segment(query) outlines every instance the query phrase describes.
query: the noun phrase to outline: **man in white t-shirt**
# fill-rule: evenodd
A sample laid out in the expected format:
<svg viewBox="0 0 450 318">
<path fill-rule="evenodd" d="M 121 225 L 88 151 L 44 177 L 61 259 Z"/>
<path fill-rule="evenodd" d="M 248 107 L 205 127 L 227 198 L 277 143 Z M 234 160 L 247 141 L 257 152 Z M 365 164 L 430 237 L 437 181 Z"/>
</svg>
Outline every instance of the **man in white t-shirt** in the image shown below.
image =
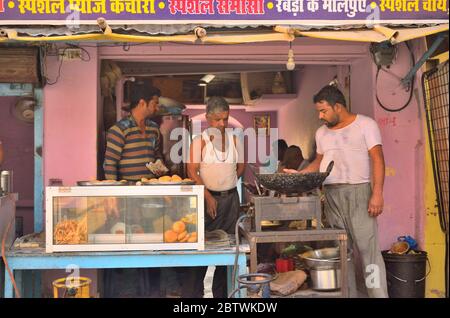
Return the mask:
<svg viewBox="0 0 450 318">
<path fill-rule="evenodd" d="M 379 248 L 376 217 L 382 213 L 384 204 L 383 195 L 383 189 L 385 168 L 380 131 L 375 121 L 369 117 L 349 112 L 346 107 L 345 96 L 334 86 L 325 86 L 314 97 L 315 106 L 319 113 L 319 117 L 325 124 L 316 131 L 317 157 L 307 168 L 300 171 L 289 170 L 285 172 L 297 173 L 324 172 L 330 162 L 334 160 L 334 166 L 330 174 L 324 182 L 325 202 L 324 214 L 332 227 L 346 229 L 350 246 L 354 245 L 361 257 L 368 296 L 380 298 L 387 297 L 385 265 Z M 350 296 L 356 297 L 356 286 L 354 266 L 350 263 L 349 270 L 349 282 Z"/>
</svg>

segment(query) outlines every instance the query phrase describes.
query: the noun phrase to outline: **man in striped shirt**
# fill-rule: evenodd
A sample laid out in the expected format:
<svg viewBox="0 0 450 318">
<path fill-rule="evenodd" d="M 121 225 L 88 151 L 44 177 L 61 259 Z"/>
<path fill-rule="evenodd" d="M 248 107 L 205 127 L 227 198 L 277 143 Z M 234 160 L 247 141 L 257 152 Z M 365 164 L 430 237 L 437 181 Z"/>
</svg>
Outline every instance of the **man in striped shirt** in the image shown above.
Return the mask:
<svg viewBox="0 0 450 318">
<path fill-rule="evenodd" d="M 111 180 L 120 180 L 137 181 L 143 178 L 151 178 L 156 177 L 146 168 L 146 163 L 155 161 L 163 158 L 160 152 L 161 136 L 158 125 L 150 119 L 158 110 L 160 90 L 156 88 L 141 84 L 137 84 L 132 87 L 130 110 L 131 114 L 118 122 L 109 129 L 107 135 L 107 144 L 104 165 L 105 178 Z M 160 268 L 143 268 L 133 269 L 110 269 L 104 270 L 104 297 L 110 298 L 119 297 L 161 297 L 160 290 Z"/>
<path fill-rule="evenodd" d="M 132 96 L 132 100 L 130 106 L 131 110 L 131 114 L 118 122 L 109 129 L 107 135 L 107 144 L 104 165 L 105 178 L 111 180 L 120 180 L 137 181 L 143 178 L 150 178 L 159 177 L 154 175 L 146 168 L 146 163 L 154 162 L 158 159 L 162 159 L 161 150 L 161 136 L 158 125 L 148 118 L 157 113 L 160 94 L 160 89 L 150 87 L 143 85 L 137 84 L 133 87 Z"/>
</svg>

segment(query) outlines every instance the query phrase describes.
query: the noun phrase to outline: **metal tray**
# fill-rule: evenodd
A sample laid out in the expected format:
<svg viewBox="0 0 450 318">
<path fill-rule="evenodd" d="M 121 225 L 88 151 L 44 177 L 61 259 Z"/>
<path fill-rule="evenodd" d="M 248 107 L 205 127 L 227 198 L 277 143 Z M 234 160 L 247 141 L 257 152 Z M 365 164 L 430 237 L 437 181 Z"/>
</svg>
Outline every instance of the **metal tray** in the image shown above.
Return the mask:
<svg viewBox="0 0 450 318">
<path fill-rule="evenodd" d="M 122 182 L 118 181 L 110 182 L 103 182 L 85 181 L 77 181 L 77 185 L 80 186 L 122 186 L 133 185 L 133 183 L 129 182 L 130 181 Z"/>
<path fill-rule="evenodd" d="M 270 221 L 264 220 L 262 221 L 261 222 L 261 227 L 265 228 L 268 227 L 277 227 L 281 226 L 281 222 L 277 220 L 273 221 Z"/>
<path fill-rule="evenodd" d="M 142 183 L 142 185 L 158 186 L 159 185 L 194 185 L 196 184 L 195 181 L 184 181 L 186 182 L 181 181 L 179 182 L 158 182 L 146 183 Z"/>
</svg>

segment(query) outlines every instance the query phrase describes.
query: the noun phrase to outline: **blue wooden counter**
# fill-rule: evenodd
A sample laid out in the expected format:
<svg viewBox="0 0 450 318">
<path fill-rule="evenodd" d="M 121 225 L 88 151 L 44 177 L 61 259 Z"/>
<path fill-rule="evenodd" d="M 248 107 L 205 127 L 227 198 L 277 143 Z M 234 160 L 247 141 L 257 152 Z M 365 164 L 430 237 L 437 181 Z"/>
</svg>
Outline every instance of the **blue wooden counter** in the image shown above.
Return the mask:
<svg viewBox="0 0 450 318">
<path fill-rule="evenodd" d="M 230 294 L 231 290 L 231 280 L 236 251 L 236 247 L 222 248 L 207 247 L 204 251 L 135 251 L 113 252 L 65 252 L 45 253 L 45 248 L 28 248 L 14 249 L 6 252 L 6 257 L 9 267 L 14 274 L 17 286 L 22 286 L 22 270 L 28 270 L 64 269 L 78 267 L 82 269 L 131 268 L 173 267 L 210 266 L 219 265 L 228 266 L 228 289 Z M 238 260 L 237 276 L 243 274 L 247 273 L 246 258 L 246 253 L 250 253 L 248 245 L 240 245 L 240 250 Z M 10 298 L 14 296 L 13 286 L 9 275 L 5 268 L 4 298 Z M 240 295 L 245 295 L 243 291 Z"/>
</svg>

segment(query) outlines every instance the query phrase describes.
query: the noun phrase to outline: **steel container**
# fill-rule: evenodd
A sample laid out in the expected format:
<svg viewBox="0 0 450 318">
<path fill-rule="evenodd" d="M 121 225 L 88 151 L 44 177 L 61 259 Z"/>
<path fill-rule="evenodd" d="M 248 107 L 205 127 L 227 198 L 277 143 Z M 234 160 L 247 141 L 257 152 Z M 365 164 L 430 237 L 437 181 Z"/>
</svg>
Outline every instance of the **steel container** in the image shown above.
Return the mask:
<svg viewBox="0 0 450 318">
<path fill-rule="evenodd" d="M 311 288 L 315 290 L 326 291 L 330 291 L 339 289 L 341 285 L 340 278 L 340 267 L 341 263 L 340 256 L 340 249 L 337 247 L 328 247 L 330 248 L 325 248 L 307 251 L 299 255 L 300 258 L 304 263 L 309 272 L 312 285 Z M 352 250 L 351 250 L 346 254 L 348 255 L 347 262 L 351 261 Z"/>
<path fill-rule="evenodd" d="M 1 195 L 5 195 L 11 193 L 12 191 L 13 186 L 12 183 L 12 171 L 8 171 L 4 170 L 6 171 L 2 171 L 0 175 L 0 193 Z"/>
<path fill-rule="evenodd" d="M 312 269 L 309 271 L 312 285 L 311 288 L 314 290 L 326 291 L 330 291 L 340 289 L 341 286 L 340 281 L 340 269 L 337 268 L 333 269 Z"/>
</svg>

